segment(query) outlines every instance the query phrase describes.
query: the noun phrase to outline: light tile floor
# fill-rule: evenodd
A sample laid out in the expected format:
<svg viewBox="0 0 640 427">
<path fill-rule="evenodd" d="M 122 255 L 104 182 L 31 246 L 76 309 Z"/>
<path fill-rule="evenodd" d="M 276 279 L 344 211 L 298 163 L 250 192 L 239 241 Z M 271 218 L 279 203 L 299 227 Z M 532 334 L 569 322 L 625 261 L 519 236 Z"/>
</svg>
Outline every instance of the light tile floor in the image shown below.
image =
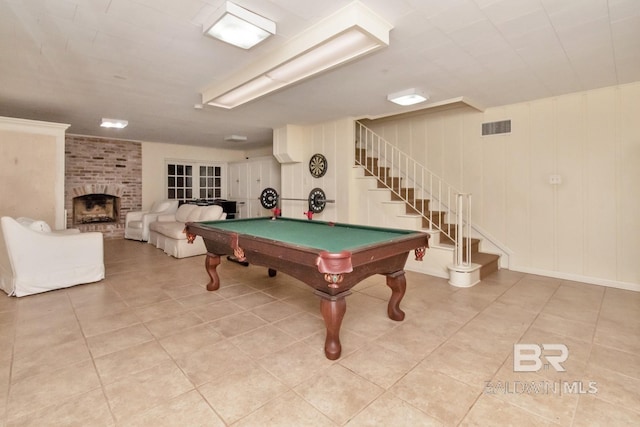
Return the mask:
<svg viewBox="0 0 640 427">
<path fill-rule="evenodd" d="M 271 426 L 350 426 L 517 425 L 606 426 L 640 425 L 640 293 L 607 288 L 502 270 L 471 289 L 455 289 L 439 278 L 407 272 L 407 292 L 402 304 L 407 316 L 403 322 L 394 322 L 386 317 L 386 302 L 390 293 L 382 276 L 373 277 L 358 285 L 347 299 L 347 311 L 341 331 L 343 354 L 338 361 L 328 361 L 323 354 L 324 328 L 317 298 L 307 286 L 283 274 L 269 279 L 265 267 L 243 267 L 225 260 L 219 269 L 223 287 L 217 292 L 207 292 L 203 256 L 177 260 L 146 244 L 120 239 L 105 242 L 106 278 L 103 282 L 21 298 L 0 297 L 0 418 L 0 426 Z M 536 372 L 514 372 L 514 344 L 565 344 L 570 352 L 562 373 L 548 366 Z"/>
</svg>

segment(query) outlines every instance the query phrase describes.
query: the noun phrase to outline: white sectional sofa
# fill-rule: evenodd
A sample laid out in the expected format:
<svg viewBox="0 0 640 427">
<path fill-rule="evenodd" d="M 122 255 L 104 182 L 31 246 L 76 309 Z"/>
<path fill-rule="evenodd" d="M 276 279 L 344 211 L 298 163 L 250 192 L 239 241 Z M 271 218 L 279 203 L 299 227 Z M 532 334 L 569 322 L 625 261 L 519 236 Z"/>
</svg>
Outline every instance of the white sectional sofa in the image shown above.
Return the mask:
<svg viewBox="0 0 640 427">
<path fill-rule="evenodd" d="M 198 236 L 192 244 L 187 242 L 187 237 L 184 231 L 186 222 L 212 221 L 225 219 L 227 215 L 223 211 L 222 207 L 218 205 L 206 206 L 200 206 L 193 204 L 183 204 L 177 210 L 175 214 L 159 215 L 156 221 L 149 224 L 149 238 L 148 243 L 153 245 L 162 250 L 167 254 L 177 258 L 182 258 L 204 254 L 206 253 L 206 248 L 202 237 Z"/>
</svg>

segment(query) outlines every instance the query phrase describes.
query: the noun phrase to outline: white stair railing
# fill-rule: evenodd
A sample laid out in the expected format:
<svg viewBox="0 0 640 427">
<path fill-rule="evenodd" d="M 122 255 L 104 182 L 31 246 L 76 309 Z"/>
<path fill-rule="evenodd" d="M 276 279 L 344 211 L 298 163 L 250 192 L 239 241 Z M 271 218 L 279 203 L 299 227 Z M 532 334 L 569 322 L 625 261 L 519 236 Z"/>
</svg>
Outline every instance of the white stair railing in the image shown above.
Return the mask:
<svg viewBox="0 0 640 427">
<path fill-rule="evenodd" d="M 471 262 L 470 220 L 471 216 L 470 194 L 458 190 L 377 134 L 356 120 L 356 163 L 361 166 L 370 174 L 374 176 L 402 200 L 410 206 L 427 221 L 429 230 L 438 230 L 455 246 L 455 265 L 460 266 L 469 266 Z"/>
<path fill-rule="evenodd" d="M 467 193 L 458 193 L 456 196 L 456 210 L 458 214 L 456 224 L 455 265 L 458 266 L 469 266 L 471 262 L 470 226 L 471 220 L 471 194 Z"/>
</svg>

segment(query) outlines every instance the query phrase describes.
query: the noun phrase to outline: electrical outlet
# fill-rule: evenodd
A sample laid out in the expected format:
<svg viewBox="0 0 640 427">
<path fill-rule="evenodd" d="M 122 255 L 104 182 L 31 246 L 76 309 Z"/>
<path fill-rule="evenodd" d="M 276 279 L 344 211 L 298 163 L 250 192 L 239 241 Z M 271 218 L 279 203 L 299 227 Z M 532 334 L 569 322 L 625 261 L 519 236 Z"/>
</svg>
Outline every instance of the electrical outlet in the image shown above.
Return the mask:
<svg viewBox="0 0 640 427">
<path fill-rule="evenodd" d="M 555 174 L 553 174 L 549 176 L 549 183 L 553 185 L 558 185 L 562 183 L 562 179 L 561 175 Z"/>
</svg>

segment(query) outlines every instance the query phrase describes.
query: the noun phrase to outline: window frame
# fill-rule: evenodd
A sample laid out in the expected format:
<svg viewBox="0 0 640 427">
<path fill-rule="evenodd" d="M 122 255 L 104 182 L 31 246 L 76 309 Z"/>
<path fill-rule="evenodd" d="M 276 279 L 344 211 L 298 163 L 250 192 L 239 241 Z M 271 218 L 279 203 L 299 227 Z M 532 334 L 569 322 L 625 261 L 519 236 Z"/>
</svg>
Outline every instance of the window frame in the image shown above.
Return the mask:
<svg viewBox="0 0 640 427">
<path fill-rule="evenodd" d="M 165 159 L 164 176 L 164 193 L 167 199 L 172 200 L 178 200 L 183 203 L 195 200 L 203 200 L 226 199 L 228 193 L 227 188 L 227 163 L 223 162 L 192 160 L 176 159 Z M 214 175 L 210 178 L 208 175 L 203 178 L 208 179 L 213 179 L 214 186 L 212 190 L 219 188 L 220 192 L 220 197 L 204 198 L 200 197 L 201 188 L 200 183 L 201 179 L 200 172 L 200 167 L 209 168 L 213 168 Z M 187 197 L 189 186 L 183 181 L 181 186 L 178 185 L 181 177 L 186 179 L 187 175 L 177 173 L 180 166 L 192 168 L 190 177 L 191 181 L 191 197 Z M 169 169 L 172 165 L 176 167 L 175 175 L 170 175 Z M 170 187 L 170 180 L 171 176 L 175 178 L 174 186 Z M 183 197 L 178 197 L 180 188 L 184 190 Z M 215 185 L 217 177 L 219 180 L 220 187 Z M 176 190 L 173 197 L 171 197 L 171 189 Z M 216 168 L 219 168 L 219 176 L 215 175 Z"/>
</svg>

